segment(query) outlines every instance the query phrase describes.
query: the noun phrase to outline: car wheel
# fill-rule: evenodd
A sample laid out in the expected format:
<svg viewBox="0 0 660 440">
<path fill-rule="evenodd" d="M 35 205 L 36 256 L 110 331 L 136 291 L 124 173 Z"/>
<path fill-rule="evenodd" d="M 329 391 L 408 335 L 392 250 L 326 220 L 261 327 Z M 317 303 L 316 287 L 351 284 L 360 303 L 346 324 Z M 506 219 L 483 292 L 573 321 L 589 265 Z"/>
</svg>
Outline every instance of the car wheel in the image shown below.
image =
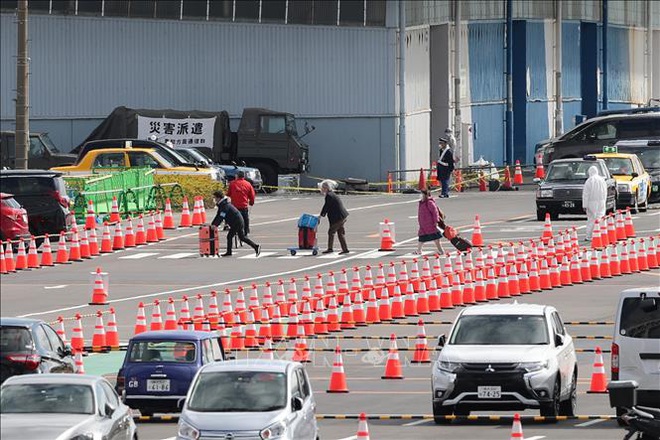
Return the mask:
<svg viewBox="0 0 660 440">
<path fill-rule="evenodd" d="M 578 370 L 574 369 L 571 388 L 568 399 L 560 403 L 559 414 L 563 416 L 569 416 L 571 417 L 576 415 L 577 403 L 577 371 Z"/>
<path fill-rule="evenodd" d="M 556 422 L 556 418 L 560 413 L 560 382 L 558 378 L 552 392 L 552 401 L 549 403 L 542 404 L 540 408 L 540 415 L 544 417 L 549 417 L 554 418 L 549 422 Z"/>
<path fill-rule="evenodd" d="M 634 200 L 634 204 L 632 208 L 631 209 L 631 213 L 635 214 L 639 213 L 638 195 L 639 194 L 635 193 Z"/>
<path fill-rule="evenodd" d="M 545 211 L 539 210 L 537 210 L 536 213 L 537 221 L 544 221 L 545 219 Z"/>
<path fill-rule="evenodd" d="M 453 407 L 444 406 L 433 403 L 433 410 L 434 422 L 437 424 L 448 424 L 453 420 L 447 417 L 453 414 Z"/>
</svg>

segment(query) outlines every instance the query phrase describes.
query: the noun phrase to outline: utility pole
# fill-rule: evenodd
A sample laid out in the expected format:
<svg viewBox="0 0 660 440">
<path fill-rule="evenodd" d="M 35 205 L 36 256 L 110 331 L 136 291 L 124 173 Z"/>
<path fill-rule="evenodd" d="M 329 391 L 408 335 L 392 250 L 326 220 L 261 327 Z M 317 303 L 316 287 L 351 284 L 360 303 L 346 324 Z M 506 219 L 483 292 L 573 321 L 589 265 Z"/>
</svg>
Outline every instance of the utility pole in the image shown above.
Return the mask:
<svg viewBox="0 0 660 440">
<path fill-rule="evenodd" d="M 15 116 L 16 120 L 15 159 L 15 169 L 28 169 L 29 122 L 29 73 L 28 42 L 28 0 L 18 0 L 18 28 L 17 69 L 17 87 Z"/>
<path fill-rule="evenodd" d="M 467 167 L 469 164 L 469 159 L 468 143 L 462 141 L 461 92 L 461 72 L 460 68 L 461 54 L 461 0 L 455 0 L 454 5 L 454 86 L 454 134 L 456 141 L 457 151 L 460 155 L 460 160 L 459 167 Z"/>
<path fill-rule="evenodd" d="M 559 137 L 563 132 L 563 112 L 562 79 L 562 4 L 563 0 L 555 0 L 556 15 L 555 26 L 555 100 L 556 104 L 555 115 L 555 131 L 554 136 Z"/>
<path fill-rule="evenodd" d="M 406 111 L 405 100 L 406 96 L 405 91 L 405 74 L 406 58 L 405 54 L 406 48 L 406 25 L 405 0 L 399 0 L 399 76 L 399 133 L 398 164 L 397 169 L 405 170 L 407 168 L 406 151 Z"/>
</svg>

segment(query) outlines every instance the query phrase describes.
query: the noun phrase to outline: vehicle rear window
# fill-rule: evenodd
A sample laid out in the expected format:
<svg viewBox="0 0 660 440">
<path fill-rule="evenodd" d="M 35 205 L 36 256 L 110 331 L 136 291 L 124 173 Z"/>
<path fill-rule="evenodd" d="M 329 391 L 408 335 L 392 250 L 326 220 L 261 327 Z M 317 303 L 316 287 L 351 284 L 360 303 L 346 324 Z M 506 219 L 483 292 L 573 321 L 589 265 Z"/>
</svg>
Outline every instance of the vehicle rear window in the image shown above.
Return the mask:
<svg viewBox="0 0 660 440">
<path fill-rule="evenodd" d="M 458 321 L 450 339 L 450 343 L 456 345 L 540 345 L 549 343 L 548 333 L 545 318 L 538 315 L 463 315 Z"/>
<path fill-rule="evenodd" d="M 640 339 L 660 339 L 660 298 L 657 297 L 644 299 L 638 297 L 634 298 L 625 298 L 622 305 L 619 329 L 620 335 Z"/>
<path fill-rule="evenodd" d="M 31 335 L 28 329 L 23 327 L 12 327 L 4 326 L 0 328 L 0 351 L 4 353 L 9 352 L 14 353 L 29 352 L 33 351 L 33 343 Z"/>
<path fill-rule="evenodd" d="M 8 208 L 18 209 L 21 207 L 19 203 L 13 198 L 3 198 L 1 202 L 3 206 L 10 207 Z"/>
<path fill-rule="evenodd" d="M 3 386 L 0 396 L 0 407 L 2 413 L 53 413 L 76 414 L 94 414 L 94 401 L 92 388 L 86 385 L 66 384 L 50 384 L 41 383 L 37 384 L 16 384 Z"/>
<path fill-rule="evenodd" d="M 9 177 L 3 177 L 1 182 L 3 192 L 14 194 L 15 196 L 24 195 L 42 195 L 57 190 L 61 190 L 58 186 L 55 179 L 51 177 L 21 176 L 13 176 Z"/>
<path fill-rule="evenodd" d="M 182 341 L 136 341 L 131 344 L 129 356 L 129 362 L 158 362 L 187 363 L 194 362 L 196 358 L 196 347 L 194 342 Z"/>
</svg>

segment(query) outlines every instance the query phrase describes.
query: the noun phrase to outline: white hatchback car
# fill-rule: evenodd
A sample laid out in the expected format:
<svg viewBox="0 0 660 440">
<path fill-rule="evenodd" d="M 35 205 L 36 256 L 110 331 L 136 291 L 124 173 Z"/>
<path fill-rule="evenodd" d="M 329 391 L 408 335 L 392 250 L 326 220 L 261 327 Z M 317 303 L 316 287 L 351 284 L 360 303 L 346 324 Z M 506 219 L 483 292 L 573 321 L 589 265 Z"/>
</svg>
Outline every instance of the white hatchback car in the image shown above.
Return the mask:
<svg viewBox="0 0 660 440">
<path fill-rule="evenodd" d="M 629 289 L 621 292 L 615 318 L 615 325 L 612 345 L 611 374 L 612 380 L 633 380 L 638 383 L 637 396 L 637 404 L 660 408 L 660 290 L 659 286 Z M 617 415 L 622 415 L 625 411 L 621 408 L 617 408 Z"/>
<path fill-rule="evenodd" d="M 552 306 L 514 303 L 510 304 L 472 306 L 461 311 L 453 325 L 449 337 L 441 336 L 438 343 L 442 347 L 432 372 L 432 402 L 435 423 L 446 423 L 450 421 L 448 414 L 467 415 L 473 410 L 516 410 L 530 408 L 539 408 L 542 416 L 574 415 L 576 408 L 576 389 L 578 369 L 573 341 L 565 328 L 557 310 Z"/>
</svg>

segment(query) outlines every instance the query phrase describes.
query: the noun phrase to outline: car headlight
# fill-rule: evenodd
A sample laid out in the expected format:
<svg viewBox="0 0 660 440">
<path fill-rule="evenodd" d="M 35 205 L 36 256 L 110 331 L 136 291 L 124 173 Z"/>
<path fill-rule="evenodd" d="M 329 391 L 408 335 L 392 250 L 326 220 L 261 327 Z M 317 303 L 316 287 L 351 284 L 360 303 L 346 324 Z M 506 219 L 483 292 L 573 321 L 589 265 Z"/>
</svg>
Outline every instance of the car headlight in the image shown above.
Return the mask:
<svg viewBox="0 0 660 440">
<path fill-rule="evenodd" d="M 440 361 L 436 362 L 436 368 L 441 371 L 452 373 L 456 371 L 460 366 L 461 364 L 457 362 L 448 361 L 444 361 L 440 360 Z"/>
<path fill-rule="evenodd" d="M 546 361 L 526 362 L 520 363 L 519 365 L 520 367 L 528 372 L 532 372 L 539 371 L 548 367 L 548 363 L 547 359 Z"/>
<path fill-rule="evenodd" d="M 553 196 L 553 190 L 551 189 L 539 189 L 537 192 L 537 197 L 540 198 L 552 198 Z"/>
<path fill-rule="evenodd" d="M 266 440 L 267 439 L 277 439 L 283 437 L 286 433 L 286 425 L 281 421 L 275 423 L 260 431 L 260 435 L 262 439 Z"/>
<path fill-rule="evenodd" d="M 180 420 L 178 428 L 178 436 L 184 439 L 194 440 L 198 439 L 200 434 L 198 430 L 186 422 L 182 420 Z"/>
<path fill-rule="evenodd" d="M 631 187 L 630 185 L 623 183 L 619 183 L 621 184 L 617 184 L 617 191 L 619 192 L 630 193 L 631 191 Z"/>
</svg>

